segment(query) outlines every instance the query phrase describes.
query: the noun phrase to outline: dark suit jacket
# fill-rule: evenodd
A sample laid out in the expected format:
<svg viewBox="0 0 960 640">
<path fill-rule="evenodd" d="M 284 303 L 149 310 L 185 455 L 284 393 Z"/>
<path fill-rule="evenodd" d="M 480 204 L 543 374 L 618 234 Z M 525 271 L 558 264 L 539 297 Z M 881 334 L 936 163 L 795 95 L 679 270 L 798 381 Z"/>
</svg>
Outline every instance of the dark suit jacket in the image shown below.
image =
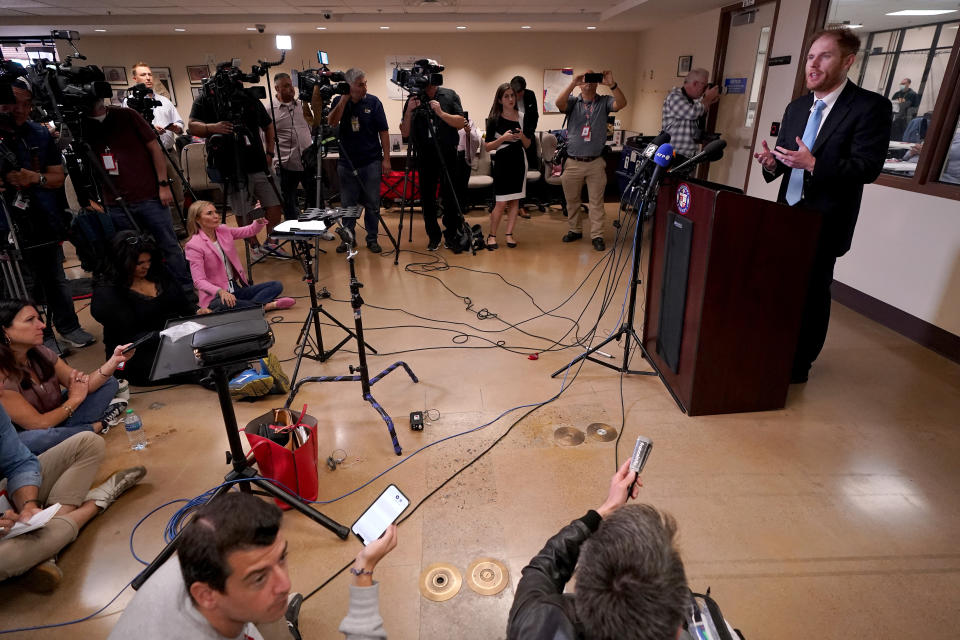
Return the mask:
<svg viewBox="0 0 960 640">
<path fill-rule="evenodd" d="M 878 94 L 863 89 L 848 81 L 822 126 L 811 151 L 816 159 L 814 173 L 804 172 L 803 199 L 796 205 L 822 212 L 823 220 L 820 242 L 834 255 L 839 257 L 849 250 L 861 202 L 863 185 L 873 182 L 881 172 L 889 145 L 892 111 L 890 101 Z M 802 138 L 814 97 L 812 92 L 792 101 L 786 108 L 776 145 L 791 150 L 798 149 L 796 137 Z M 774 173 L 763 172 L 767 183 L 784 174 L 777 201 L 784 202 L 791 169 L 778 161 Z"/>
<path fill-rule="evenodd" d="M 521 98 L 525 111 L 523 127 L 525 135 L 532 139 L 535 135 L 537 125 L 539 118 L 539 110 L 535 93 L 529 89 L 525 89 Z M 538 160 L 537 155 L 536 143 L 530 145 L 526 150 L 529 168 L 533 170 L 537 169 Z"/>
</svg>

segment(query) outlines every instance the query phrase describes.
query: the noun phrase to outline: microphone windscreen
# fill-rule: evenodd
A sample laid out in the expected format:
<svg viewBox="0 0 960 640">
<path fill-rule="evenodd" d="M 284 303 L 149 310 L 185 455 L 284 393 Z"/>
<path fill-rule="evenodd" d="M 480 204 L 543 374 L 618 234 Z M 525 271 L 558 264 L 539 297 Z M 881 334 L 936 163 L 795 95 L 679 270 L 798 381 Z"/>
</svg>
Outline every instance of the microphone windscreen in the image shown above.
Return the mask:
<svg viewBox="0 0 960 640">
<path fill-rule="evenodd" d="M 668 143 L 661 145 L 657 150 L 654 156 L 654 162 L 661 167 L 667 168 L 672 161 L 674 156 L 674 148 Z"/>
<path fill-rule="evenodd" d="M 670 134 L 666 131 L 662 131 L 649 143 L 659 147 L 659 146 L 670 142 L 671 138 Z"/>
</svg>

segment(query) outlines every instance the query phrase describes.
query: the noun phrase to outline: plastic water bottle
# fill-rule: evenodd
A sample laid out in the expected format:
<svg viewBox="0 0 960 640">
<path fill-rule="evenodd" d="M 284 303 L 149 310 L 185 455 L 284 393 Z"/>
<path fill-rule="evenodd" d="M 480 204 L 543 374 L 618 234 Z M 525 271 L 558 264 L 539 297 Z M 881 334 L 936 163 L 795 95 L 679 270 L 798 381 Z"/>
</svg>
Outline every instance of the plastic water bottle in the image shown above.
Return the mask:
<svg viewBox="0 0 960 640">
<path fill-rule="evenodd" d="M 132 450 L 141 450 L 146 447 L 147 442 L 141 418 L 131 409 L 127 409 L 124 418 L 125 428 Z"/>
</svg>

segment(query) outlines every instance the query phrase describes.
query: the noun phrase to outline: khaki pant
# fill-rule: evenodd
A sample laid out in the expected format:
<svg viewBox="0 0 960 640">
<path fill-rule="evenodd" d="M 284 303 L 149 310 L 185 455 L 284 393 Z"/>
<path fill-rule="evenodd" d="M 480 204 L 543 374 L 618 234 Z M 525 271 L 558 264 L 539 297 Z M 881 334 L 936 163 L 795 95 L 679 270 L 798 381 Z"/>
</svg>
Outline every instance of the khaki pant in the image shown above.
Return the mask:
<svg viewBox="0 0 960 640">
<path fill-rule="evenodd" d="M 591 238 L 602 238 L 604 233 L 604 193 L 607 181 L 605 160 L 601 157 L 589 162 L 582 162 L 571 158 L 567 160 L 561 177 L 562 185 L 567 206 L 569 230 L 580 234 L 582 230 L 581 210 L 580 212 L 582 185 L 586 183 L 589 199 L 589 217 L 591 225 L 590 234 Z"/>
<path fill-rule="evenodd" d="M 43 505 L 57 504 L 78 506 L 82 505 L 104 457 L 105 447 L 102 437 L 92 432 L 85 432 L 75 435 L 38 456 L 41 466 L 41 484 L 38 498 Z M 0 581 L 22 574 L 38 564 L 52 557 L 76 538 L 79 530 L 71 519 L 56 516 L 44 527 L 11 539 L 0 540 Z"/>
</svg>

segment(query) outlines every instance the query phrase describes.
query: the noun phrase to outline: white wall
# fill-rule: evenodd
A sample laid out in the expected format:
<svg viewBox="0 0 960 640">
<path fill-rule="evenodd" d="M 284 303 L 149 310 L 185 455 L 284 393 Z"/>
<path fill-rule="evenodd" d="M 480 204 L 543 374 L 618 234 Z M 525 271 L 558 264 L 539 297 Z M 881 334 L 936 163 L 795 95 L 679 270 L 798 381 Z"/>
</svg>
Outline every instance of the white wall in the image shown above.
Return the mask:
<svg viewBox="0 0 960 640">
<path fill-rule="evenodd" d="M 851 251 L 838 261 L 835 274 L 837 280 L 956 335 L 960 335 L 960 205 L 957 201 L 876 185 L 866 185 Z M 765 96 L 758 120 L 761 132 L 768 132 L 771 121 L 780 121 L 785 107 L 791 98 L 797 67 L 804 53 L 800 25 L 806 24 L 809 0 L 781 1 L 771 56 L 792 55 L 791 65 L 769 67 Z M 747 191 L 751 195 L 771 200 L 776 198 L 778 182 L 766 184 L 759 170 L 753 170 Z M 765 138 L 772 147 L 775 138 L 758 136 L 757 145 Z"/>
</svg>

